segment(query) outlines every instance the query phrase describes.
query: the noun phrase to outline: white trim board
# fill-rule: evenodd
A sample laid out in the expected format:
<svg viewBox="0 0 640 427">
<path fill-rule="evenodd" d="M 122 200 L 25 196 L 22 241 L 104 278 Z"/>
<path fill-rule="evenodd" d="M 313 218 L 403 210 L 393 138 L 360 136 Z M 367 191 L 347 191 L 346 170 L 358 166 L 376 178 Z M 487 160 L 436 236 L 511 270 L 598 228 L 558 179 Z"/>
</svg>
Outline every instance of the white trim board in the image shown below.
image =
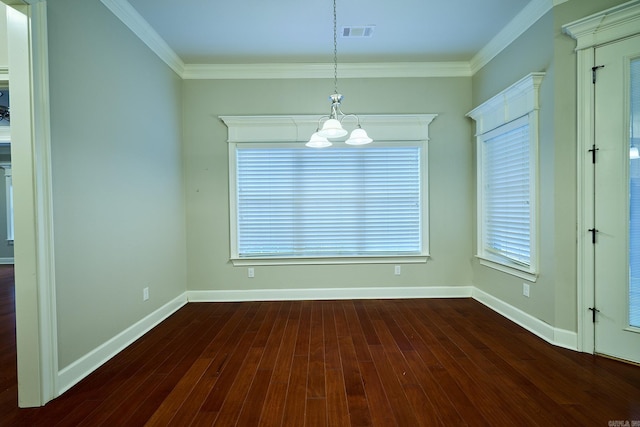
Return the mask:
<svg viewBox="0 0 640 427">
<path fill-rule="evenodd" d="M 363 288 L 323 288 L 301 289 L 273 289 L 251 290 L 220 290 L 198 291 L 187 291 L 188 302 L 274 301 L 297 300 L 333 300 L 356 299 L 399 299 L 422 298 L 471 298 L 473 286 L 437 286 L 435 287 L 385 287 Z"/>
<path fill-rule="evenodd" d="M 90 352 L 63 369 L 59 371 L 57 380 L 58 390 L 58 395 L 60 395 L 69 389 L 105 363 L 167 318 L 181 308 L 187 303 L 187 298 L 185 292 L 158 309 Z"/>
<path fill-rule="evenodd" d="M 330 78 L 333 64 L 326 64 L 267 63 L 263 64 L 185 64 L 182 60 L 139 13 L 133 8 L 127 0 L 101 0 L 101 2 L 162 60 L 183 79 L 279 79 L 302 78 Z M 568 0 L 533 0 L 519 13 L 469 61 L 451 62 L 382 63 L 342 64 L 342 78 L 431 77 L 455 77 L 472 76 L 513 42 L 553 7 Z"/>
<path fill-rule="evenodd" d="M 493 38 L 481 49 L 476 54 L 470 61 L 470 67 L 473 75 L 477 72 L 511 44 L 542 17 L 556 5 L 563 3 L 568 0 L 531 0 L 529 4 L 519 13 Z"/>
<path fill-rule="evenodd" d="M 536 335 L 553 345 L 577 351 L 577 333 L 554 327 L 491 295 L 473 286 L 437 286 L 435 287 L 399 287 L 306 289 L 274 289 L 250 290 L 187 291 L 187 298 L 189 302 L 224 302 L 257 301 L 310 300 L 369 299 L 402 299 L 425 298 L 472 298 Z"/>
<path fill-rule="evenodd" d="M 577 333 L 575 332 L 556 328 L 507 303 L 475 287 L 472 293 L 472 298 L 517 324 L 553 345 L 573 350 L 577 350 Z"/>
<path fill-rule="evenodd" d="M 127 0 L 100 0 L 107 8 L 163 61 L 177 74 L 182 77 L 184 72 L 185 64 L 166 42 L 130 4 Z"/>
<path fill-rule="evenodd" d="M 562 26 L 564 33 L 576 40 L 577 64 L 576 68 L 577 78 L 577 140 L 578 144 L 576 161 L 577 173 L 577 228 L 578 232 L 577 247 L 577 301 L 579 341 L 578 350 L 592 354 L 595 350 L 595 328 L 589 308 L 593 305 L 595 296 L 594 257 L 594 249 L 588 229 L 595 223 L 593 207 L 595 203 L 593 196 L 595 183 L 593 178 L 591 154 L 587 152 L 594 144 L 594 131 L 595 103 L 592 78 L 592 69 L 595 59 L 595 47 L 638 33 L 640 21 L 640 0 L 633 0 Z"/>
<path fill-rule="evenodd" d="M 4 258 L 0 258 L 0 265 L 10 265 L 14 264 L 14 258 L 12 257 L 2 257 Z"/>
<path fill-rule="evenodd" d="M 182 75 L 182 79 L 295 79 L 332 78 L 333 74 L 334 64 L 330 63 L 266 63 L 264 64 L 187 64 Z M 472 73 L 469 62 L 459 61 L 457 62 L 406 62 L 384 63 L 346 63 L 340 64 L 340 79 L 357 78 L 413 78 L 436 77 L 471 77 Z"/>
<path fill-rule="evenodd" d="M 366 299 L 404 299 L 427 298 L 472 298 L 555 346 L 576 350 L 578 336 L 575 332 L 555 328 L 473 286 L 436 286 L 432 287 L 399 287 L 284 289 L 240 290 L 215 290 L 187 291 L 65 368 L 58 373 L 58 395 L 62 394 L 157 325 L 188 303 L 193 302 L 229 302 L 262 301 L 321 300 Z"/>
</svg>

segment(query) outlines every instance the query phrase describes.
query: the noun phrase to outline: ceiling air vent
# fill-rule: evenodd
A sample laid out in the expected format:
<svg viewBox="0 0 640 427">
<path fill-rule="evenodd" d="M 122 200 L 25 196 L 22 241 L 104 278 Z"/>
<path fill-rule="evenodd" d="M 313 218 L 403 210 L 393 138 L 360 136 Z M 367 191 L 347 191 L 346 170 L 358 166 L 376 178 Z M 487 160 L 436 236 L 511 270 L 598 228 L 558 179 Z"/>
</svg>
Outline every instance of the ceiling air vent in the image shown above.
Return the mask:
<svg viewBox="0 0 640 427">
<path fill-rule="evenodd" d="M 376 25 L 368 25 L 366 26 L 343 26 L 341 33 L 342 38 L 368 38 L 372 37 Z"/>
</svg>

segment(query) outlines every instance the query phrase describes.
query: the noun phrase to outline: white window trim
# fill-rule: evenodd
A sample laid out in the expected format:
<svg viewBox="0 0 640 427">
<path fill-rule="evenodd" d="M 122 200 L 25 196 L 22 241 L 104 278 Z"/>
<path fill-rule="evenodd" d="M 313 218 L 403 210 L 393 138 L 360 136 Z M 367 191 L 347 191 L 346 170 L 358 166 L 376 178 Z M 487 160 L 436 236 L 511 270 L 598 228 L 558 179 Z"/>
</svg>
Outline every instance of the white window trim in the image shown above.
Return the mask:
<svg viewBox="0 0 640 427">
<path fill-rule="evenodd" d="M 10 163 L 0 163 L 0 168 L 4 169 L 5 183 L 5 189 L 7 224 L 7 242 L 13 245 L 14 239 L 14 231 L 13 208 L 13 200 L 11 196 L 12 192 L 12 171 Z"/>
<path fill-rule="evenodd" d="M 235 150 L 238 144 L 255 143 L 293 143 L 304 144 L 317 127 L 319 115 L 297 115 L 295 116 L 219 116 L 228 128 L 229 157 L 230 259 L 235 266 L 258 265 L 329 264 L 396 263 L 417 263 L 426 262 L 429 257 L 429 208 L 428 173 L 422 174 L 422 187 L 425 194 L 422 213 L 423 253 L 416 256 L 362 257 L 284 258 L 240 258 L 237 253 L 237 226 L 236 222 L 237 210 L 235 197 L 236 191 L 236 161 Z M 438 114 L 413 114 L 409 115 L 369 115 L 359 116 L 361 124 L 374 139 L 374 143 L 379 145 L 397 142 L 421 142 L 423 146 L 422 166 L 424 170 L 428 164 L 428 158 L 429 124 Z"/>
<path fill-rule="evenodd" d="M 477 167 L 477 252 L 476 256 L 482 265 L 534 282 L 537 280 L 538 270 L 538 172 L 538 128 L 539 88 L 545 73 L 531 73 L 471 111 L 466 115 L 476 121 Z M 483 195 L 482 168 L 482 145 L 486 134 L 495 129 L 527 115 L 529 121 L 530 143 L 530 167 L 531 221 L 530 226 L 531 262 L 529 267 L 519 265 L 498 257 L 494 257 L 484 251 L 484 222 L 482 205 Z"/>
</svg>

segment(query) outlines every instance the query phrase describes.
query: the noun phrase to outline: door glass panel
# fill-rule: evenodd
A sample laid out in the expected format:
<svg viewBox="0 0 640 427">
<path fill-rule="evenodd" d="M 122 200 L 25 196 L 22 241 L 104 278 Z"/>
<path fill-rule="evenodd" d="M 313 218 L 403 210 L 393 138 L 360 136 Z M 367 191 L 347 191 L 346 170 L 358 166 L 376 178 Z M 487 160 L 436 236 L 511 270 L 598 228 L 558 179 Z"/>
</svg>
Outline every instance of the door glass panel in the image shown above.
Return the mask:
<svg viewBox="0 0 640 427">
<path fill-rule="evenodd" d="M 629 290 L 629 325 L 640 328 L 640 59 L 631 60 L 630 109 L 630 193 L 629 256 L 630 273 Z"/>
</svg>

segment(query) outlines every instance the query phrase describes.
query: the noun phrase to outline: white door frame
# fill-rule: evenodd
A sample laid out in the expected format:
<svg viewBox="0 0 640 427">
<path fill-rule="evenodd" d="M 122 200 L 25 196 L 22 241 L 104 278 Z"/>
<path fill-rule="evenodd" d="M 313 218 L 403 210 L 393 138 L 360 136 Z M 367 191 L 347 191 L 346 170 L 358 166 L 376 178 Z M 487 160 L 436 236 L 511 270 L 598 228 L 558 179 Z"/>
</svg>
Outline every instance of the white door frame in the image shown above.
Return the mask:
<svg viewBox="0 0 640 427">
<path fill-rule="evenodd" d="M 595 48 L 599 46 L 637 34 L 640 27 L 640 0 L 634 0 L 563 26 L 563 31 L 577 41 L 577 123 L 577 228 L 577 266 L 578 350 L 590 353 L 595 352 L 595 327 L 589 307 L 594 307 L 595 294 L 594 261 L 594 247 L 591 234 L 588 229 L 594 227 L 594 187 L 592 156 L 590 150 L 594 144 L 594 96 L 592 67 L 596 66 L 595 62 Z"/>
<path fill-rule="evenodd" d="M 23 407 L 40 406 L 58 396 L 57 327 L 55 301 L 50 153 L 50 138 L 46 1 L 36 0 L 2 0 L 7 6 L 7 34 L 9 46 L 9 79 L 11 95 L 11 137 L 14 192 L 15 228 L 16 328 L 18 367 L 18 406 Z"/>
</svg>

